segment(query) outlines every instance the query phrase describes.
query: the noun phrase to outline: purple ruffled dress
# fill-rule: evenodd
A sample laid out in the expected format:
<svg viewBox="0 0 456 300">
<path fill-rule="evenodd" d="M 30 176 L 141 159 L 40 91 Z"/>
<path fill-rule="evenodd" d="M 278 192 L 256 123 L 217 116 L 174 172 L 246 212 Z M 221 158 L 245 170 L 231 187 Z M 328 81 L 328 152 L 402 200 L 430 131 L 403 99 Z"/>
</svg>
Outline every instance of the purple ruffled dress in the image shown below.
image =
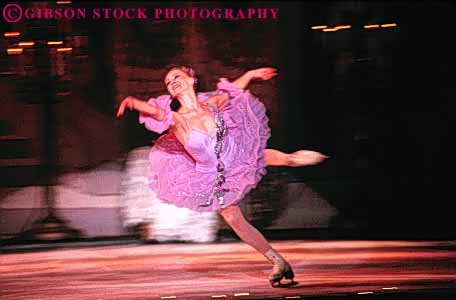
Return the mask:
<svg viewBox="0 0 456 300">
<path fill-rule="evenodd" d="M 238 88 L 222 77 L 217 86 L 218 90 L 214 92 L 198 93 L 197 97 L 200 102 L 205 102 L 211 97 L 220 92 L 226 92 L 229 96 L 229 103 L 219 112 L 214 115 L 222 116 L 225 126 L 225 132 L 222 139 L 222 146 L 219 157 L 225 167 L 223 173 L 225 180 L 222 185 L 224 202 L 222 206 L 217 200 L 207 202 L 213 196 L 216 179 L 218 175 L 217 166 L 219 162 L 215 150 L 218 138 L 196 130 L 190 130 L 186 147 L 182 145 L 172 133 L 166 133 L 157 140 L 151 150 L 149 158 L 150 162 L 149 184 L 152 189 L 162 201 L 197 211 L 215 211 L 238 202 L 257 184 L 266 173 L 266 168 L 264 152 L 270 133 L 265 107 L 258 99 L 248 92 Z M 139 120 L 148 129 L 157 133 L 162 133 L 174 124 L 170 107 L 171 99 L 167 94 L 156 98 L 151 98 L 147 102 L 165 110 L 165 119 L 159 121 L 140 113 Z"/>
</svg>

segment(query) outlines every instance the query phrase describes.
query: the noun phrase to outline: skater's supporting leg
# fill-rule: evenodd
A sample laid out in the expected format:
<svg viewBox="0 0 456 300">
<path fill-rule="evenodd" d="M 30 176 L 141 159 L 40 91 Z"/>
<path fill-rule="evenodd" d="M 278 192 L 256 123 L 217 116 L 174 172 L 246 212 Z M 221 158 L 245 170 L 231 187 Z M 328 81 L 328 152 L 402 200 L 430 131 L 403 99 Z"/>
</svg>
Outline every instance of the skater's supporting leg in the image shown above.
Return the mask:
<svg viewBox="0 0 456 300">
<path fill-rule="evenodd" d="M 224 219 L 228 225 L 232 228 L 239 237 L 239 238 L 262 254 L 266 253 L 271 247 L 270 245 L 261 233 L 246 220 L 240 209 L 238 205 L 233 205 L 221 210 L 220 214 Z"/>
<path fill-rule="evenodd" d="M 243 241 L 265 256 L 273 265 L 273 269 L 270 275 L 270 282 L 273 287 L 289 286 L 297 283 L 293 281 L 294 275 L 293 270 L 286 260 L 275 250 L 274 250 L 261 233 L 246 220 L 238 205 L 232 205 L 220 211 L 220 213 L 227 223 Z M 282 286 L 281 281 L 284 277 L 292 281 L 291 282 Z"/>
</svg>

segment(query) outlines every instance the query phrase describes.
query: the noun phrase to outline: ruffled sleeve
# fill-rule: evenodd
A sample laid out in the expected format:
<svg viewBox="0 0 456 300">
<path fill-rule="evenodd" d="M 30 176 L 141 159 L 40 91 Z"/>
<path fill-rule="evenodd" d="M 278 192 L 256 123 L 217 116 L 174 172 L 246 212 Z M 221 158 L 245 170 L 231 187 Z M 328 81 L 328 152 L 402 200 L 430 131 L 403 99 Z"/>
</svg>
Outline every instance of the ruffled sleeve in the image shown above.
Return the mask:
<svg viewBox="0 0 456 300">
<path fill-rule="evenodd" d="M 150 98 L 147 103 L 156 107 L 163 109 L 165 113 L 165 116 L 163 120 L 158 120 L 151 117 L 145 114 L 140 113 L 139 118 L 139 123 L 142 124 L 149 130 L 160 134 L 166 130 L 171 126 L 169 125 L 174 125 L 174 122 L 171 109 L 171 104 L 172 98 L 168 95 L 163 95 L 156 98 Z"/>
</svg>

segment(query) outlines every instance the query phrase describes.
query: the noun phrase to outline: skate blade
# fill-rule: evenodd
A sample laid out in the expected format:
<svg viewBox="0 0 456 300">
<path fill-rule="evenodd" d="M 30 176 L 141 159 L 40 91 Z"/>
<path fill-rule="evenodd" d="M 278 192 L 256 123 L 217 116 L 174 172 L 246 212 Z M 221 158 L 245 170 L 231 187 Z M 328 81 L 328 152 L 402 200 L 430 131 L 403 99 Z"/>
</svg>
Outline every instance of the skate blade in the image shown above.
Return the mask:
<svg viewBox="0 0 456 300">
<path fill-rule="evenodd" d="M 277 281 L 270 281 L 272 287 L 275 288 L 286 288 L 291 287 L 300 283 L 291 279 L 291 281 L 283 282 L 281 280 Z"/>
</svg>

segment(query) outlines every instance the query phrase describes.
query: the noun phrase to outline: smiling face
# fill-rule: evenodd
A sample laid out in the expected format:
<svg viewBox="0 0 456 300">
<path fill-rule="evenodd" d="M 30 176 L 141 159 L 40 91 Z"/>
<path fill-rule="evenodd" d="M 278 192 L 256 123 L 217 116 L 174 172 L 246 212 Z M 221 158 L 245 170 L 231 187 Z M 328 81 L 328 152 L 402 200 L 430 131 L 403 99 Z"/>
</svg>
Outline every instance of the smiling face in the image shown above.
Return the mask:
<svg viewBox="0 0 456 300">
<path fill-rule="evenodd" d="M 186 91 L 194 89 L 195 79 L 179 68 L 173 68 L 165 75 L 164 82 L 166 87 L 168 91 L 172 97 L 176 97 Z"/>
</svg>

